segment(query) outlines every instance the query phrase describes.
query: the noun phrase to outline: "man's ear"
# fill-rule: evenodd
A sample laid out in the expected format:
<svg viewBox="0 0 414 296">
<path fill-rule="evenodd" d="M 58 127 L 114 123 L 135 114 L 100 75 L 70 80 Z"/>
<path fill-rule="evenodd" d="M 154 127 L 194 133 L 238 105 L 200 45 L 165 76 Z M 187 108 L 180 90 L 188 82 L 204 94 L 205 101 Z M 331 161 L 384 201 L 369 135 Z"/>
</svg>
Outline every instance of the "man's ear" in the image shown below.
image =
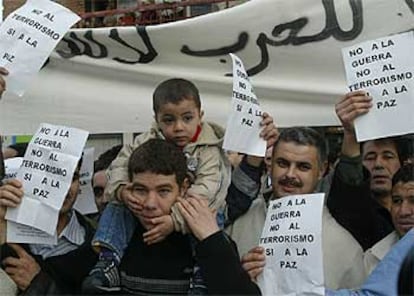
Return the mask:
<svg viewBox="0 0 414 296">
<path fill-rule="evenodd" d="M 328 161 L 324 161 L 320 169 L 318 179 L 319 177 L 319 180 L 323 178 L 325 172 L 326 172 L 328 165 Z"/>
</svg>

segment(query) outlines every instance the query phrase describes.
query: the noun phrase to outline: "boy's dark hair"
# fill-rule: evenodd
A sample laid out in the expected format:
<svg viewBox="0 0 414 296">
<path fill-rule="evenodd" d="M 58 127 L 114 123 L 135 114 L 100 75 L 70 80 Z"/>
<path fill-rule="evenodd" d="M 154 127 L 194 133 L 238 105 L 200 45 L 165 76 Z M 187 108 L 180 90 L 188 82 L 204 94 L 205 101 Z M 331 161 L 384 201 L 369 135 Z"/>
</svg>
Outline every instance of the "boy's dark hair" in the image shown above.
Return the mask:
<svg viewBox="0 0 414 296">
<path fill-rule="evenodd" d="M 194 101 L 198 109 L 201 109 L 201 103 L 198 89 L 193 83 L 187 80 L 179 78 L 174 78 L 162 82 L 157 86 L 153 94 L 153 108 L 154 114 L 158 114 L 160 110 L 161 106 L 168 103 L 177 104 L 185 99 Z"/>
<path fill-rule="evenodd" d="M 322 165 L 327 160 L 327 156 L 328 152 L 327 145 L 323 137 L 319 132 L 314 129 L 307 127 L 293 127 L 287 128 L 282 130 L 277 140 L 274 145 L 274 153 L 275 153 L 277 146 L 280 142 L 293 142 L 300 145 L 315 146 L 318 152 L 319 164 Z"/>
<path fill-rule="evenodd" d="M 414 165 L 412 164 L 406 164 L 400 168 L 394 175 L 392 179 L 392 186 L 393 186 L 400 182 L 404 183 L 408 183 L 409 182 L 414 181 Z"/>
<path fill-rule="evenodd" d="M 161 139 L 151 139 L 144 143 L 134 150 L 129 159 L 128 168 L 128 172 L 129 180 L 132 181 L 134 174 L 149 172 L 151 173 L 165 175 L 175 175 L 177 183 L 180 187 L 182 185 L 186 177 L 187 171 L 186 158 L 181 150 L 173 144 Z"/>
</svg>

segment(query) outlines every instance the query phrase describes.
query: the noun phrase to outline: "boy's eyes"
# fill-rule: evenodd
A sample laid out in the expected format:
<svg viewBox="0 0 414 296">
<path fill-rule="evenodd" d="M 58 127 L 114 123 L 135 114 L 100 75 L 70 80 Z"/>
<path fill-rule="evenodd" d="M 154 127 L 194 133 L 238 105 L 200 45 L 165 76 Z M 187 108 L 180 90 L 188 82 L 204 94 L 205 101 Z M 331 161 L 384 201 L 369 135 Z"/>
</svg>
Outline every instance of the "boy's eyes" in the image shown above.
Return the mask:
<svg viewBox="0 0 414 296">
<path fill-rule="evenodd" d="M 163 117 L 162 122 L 166 124 L 170 124 L 174 122 L 174 119 L 172 118 L 164 118 Z"/>
<path fill-rule="evenodd" d="M 186 122 L 190 122 L 194 117 L 191 115 L 187 115 L 183 117 L 183 121 Z"/>
</svg>

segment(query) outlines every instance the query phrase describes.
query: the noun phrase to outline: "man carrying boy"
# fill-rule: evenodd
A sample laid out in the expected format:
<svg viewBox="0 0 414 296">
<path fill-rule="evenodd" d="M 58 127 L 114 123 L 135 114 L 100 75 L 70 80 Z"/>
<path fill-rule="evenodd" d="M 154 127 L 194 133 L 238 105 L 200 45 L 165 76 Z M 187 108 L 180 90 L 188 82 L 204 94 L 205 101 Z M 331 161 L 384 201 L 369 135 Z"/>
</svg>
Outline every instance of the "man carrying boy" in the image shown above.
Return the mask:
<svg viewBox="0 0 414 296">
<path fill-rule="evenodd" d="M 110 199 L 119 201 L 127 205 L 128 209 L 119 203 L 110 203 L 103 213 L 92 245 L 98 250 L 100 259 L 87 281 L 91 287 L 90 292 L 95 291 L 93 285 L 99 290 L 110 290 L 117 289 L 120 283 L 117 268 L 124 251 L 135 229 L 135 223 L 132 214 L 137 215 L 142 209 L 142 203 L 132 195 L 128 184 L 127 162 L 134 149 L 150 139 L 156 138 L 165 140 L 174 144 L 182 150 L 187 158 L 187 170 L 191 176 L 189 192 L 202 196 L 208 201 L 209 207 L 218 211 L 217 216 L 220 226 L 223 227 L 226 214 L 226 197 L 230 179 L 231 167 L 221 147 L 224 134 L 224 130 L 218 126 L 210 123 L 202 122 L 203 113 L 197 88 L 189 81 L 182 79 L 170 79 L 159 84 L 153 93 L 153 108 L 156 122 L 149 132 L 142 134 L 136 138 L 133 146 L 125 146 L 112 164 L 108 172 L 109 182 L 107 190 Z M 149 245 L 161 242 L 174 231 L 188 234 L 187 226 L 176 205 L 172 205 L 171 213 L 151 219 L 152 227 L 143 234 L 144 242 Z M 276 137 L 276 129 L 270 116 L 265 114 L 262 123 L 263 127 L 262 134 L 264 139 Z M 195 276 L 195 285 L 202 280 Z"/>
<path fill-rule="evenodd" d="M 189 198 L 176 204 L 180 197 L 183 197 L 188 186 L 187 173 L 187 163 L 184 155 L 175 145 L 159 139 L 151 139 L 138 147 L 129 158 L 128 168 L 129 180 L 132 184 L 126 188 L 133 198 L 137 199 L 142 205 L 135 218 L 137 225 L 119 266 L 122 288 L 122 293 L 169 295 L 185 295 L 189 289 L 194 263 L 193 251 L 190 242 L 189 235 L 178 232 L 173 232 L 162 241 L 156 244 L 147 244 L 144 234 L 154 227 L 153 220 L 170 214 L 173 206 L 177 205 L 178 210 L 183 214 L 198 241 L 195 253 L 199 260 L 200 266 L 206 281 L 208 292 L 215 295 L 230 294 L 259 294 L 259 290 L 249 279 L 248 275 L 242 268 L 238 257 L 237 250 L 230 241 L 218 227 L 213 211 L 207 207 L 207 200 Z"/>
</svg>

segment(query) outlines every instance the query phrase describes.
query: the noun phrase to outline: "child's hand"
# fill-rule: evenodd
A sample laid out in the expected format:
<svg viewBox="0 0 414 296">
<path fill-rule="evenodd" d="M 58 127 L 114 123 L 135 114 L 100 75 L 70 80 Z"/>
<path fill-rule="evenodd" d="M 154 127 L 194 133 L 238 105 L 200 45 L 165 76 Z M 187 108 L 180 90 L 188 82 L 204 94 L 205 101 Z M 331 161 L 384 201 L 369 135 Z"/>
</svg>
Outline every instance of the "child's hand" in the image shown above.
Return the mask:
<svg viewBox="0 0 414 296">
<path fill-rule="evenodd" d="M 171 215 L 163 215 L 165 216 L 158 217 L 151 220 L 152 224 L 155 225 L 152 229 L 143 234 L 143 239 L 144 237 L 144 242 L 149 245 L 157 243 L 162 241 L 163 240 L 170 234 L 174 231 L 174 226 Z"/>
<path fill-rule="evenodd" d="M 132 190 L 132 184 L 127 184 L 129 185 L 122 185 L 119 190 L 120 190 L 120 197 L 123 202 L 135 216 L 139 215 L 143 209 L 143 205 L 142 201 L 135 197 L 134 196 Z"/>
<path fill-rule="evenodd" d="M 220 230 L 217 224 L 216 217 L 216 211 L 209 208 L 208 206 L 208 202 L 206 199 L 190 197 L 186 199 L 180 199 L 177 205 L 179 210 L 186 221 L 193 234 L 197 237 L 200 241 L 206 238 Z"/>
</svg>

